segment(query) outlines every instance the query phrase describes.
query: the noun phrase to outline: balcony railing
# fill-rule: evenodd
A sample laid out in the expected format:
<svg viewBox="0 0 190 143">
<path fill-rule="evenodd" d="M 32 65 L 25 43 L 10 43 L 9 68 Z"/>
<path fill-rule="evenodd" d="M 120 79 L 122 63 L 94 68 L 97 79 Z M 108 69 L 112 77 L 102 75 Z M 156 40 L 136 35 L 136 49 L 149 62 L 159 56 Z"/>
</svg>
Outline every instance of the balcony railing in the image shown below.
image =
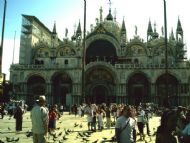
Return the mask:
<svg viewBox="0 0 190 143">
<path fill-rule="evenodd" d="M 27 65 L 13 64 L 12 66 L 11 64 L 11 69 L 18 70 L 16 69 L 20 69 L 24 70 L 22 69 L 31 70 L 50 70 L 53 69 L 51 70 L 56 69 L 66 69 L 81 68 L 79 66 L 73 65 L 60 65 L 56 64 L 52 65 Z"/>
<path fill-rule="evenodd" d="M 165 64 L 115 64 L 115 68 L 126 69 L 164 69 L 166 68 Z M 190 66 L 187 64 L 169 64 L 168 67 L 170 69 L 175 69 L 186 68 L 190 68 Z"/>
<path fill-rule="evenodd" d="M 135 63 L 127 64 L 122 64 L 116 63 L 113 65 L 109 63 L 100 61 L 96 61 L 98 62 L 91 62 L 85 66 L 88 67 L 92 67 L 94 65 L 103 64 L 108 65 L 114 68 L 119 69 L 162 69 L 166 68 L 165 65 L 166 64 L 133 64 Z M 43 65 L 27 65 L 13 64 L 12 66 L 11 64 L 11 69 L 20 69 L 37 70 L 43 70 L 60 69 L 68 69 L 81 68 L 80 64 L 75 65 L 69 64 L 61 65 L 57 64 Z M 171 69 L 185 69 L 190 68 L 190 65 L 187 63 L 182 63 L 178 64 L 168 64 L 168 68 Z"/>
</svg>

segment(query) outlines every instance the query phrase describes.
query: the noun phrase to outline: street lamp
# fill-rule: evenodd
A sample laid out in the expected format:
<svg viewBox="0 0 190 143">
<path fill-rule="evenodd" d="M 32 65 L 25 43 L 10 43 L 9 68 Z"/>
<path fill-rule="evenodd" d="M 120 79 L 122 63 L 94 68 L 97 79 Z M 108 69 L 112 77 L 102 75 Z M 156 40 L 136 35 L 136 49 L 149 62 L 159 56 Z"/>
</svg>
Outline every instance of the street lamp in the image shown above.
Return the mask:
<svg viewBox="0 0 190 143">
<path fill-rule="evenodd" d="M 86 0 L 84 0 L 84 23 L 83 38 L 83 47 L 82 62 L 82 102 L 85 102 L 85 70 L 84 72 L 85 68 L 85 51 L 86 45 L 85 41 L 86 37 Z"/>
<path fill-rule="evenodd" d="M 4 34 L 5 23 L 6 9 L 7 2 L 8 1 L 4 0 L 4 9 L 3 18 L 2 31 L 1 43 L 0 50 L 0 74 L 2 71 L 2 62 L 3 48 Z"/>
</svg>

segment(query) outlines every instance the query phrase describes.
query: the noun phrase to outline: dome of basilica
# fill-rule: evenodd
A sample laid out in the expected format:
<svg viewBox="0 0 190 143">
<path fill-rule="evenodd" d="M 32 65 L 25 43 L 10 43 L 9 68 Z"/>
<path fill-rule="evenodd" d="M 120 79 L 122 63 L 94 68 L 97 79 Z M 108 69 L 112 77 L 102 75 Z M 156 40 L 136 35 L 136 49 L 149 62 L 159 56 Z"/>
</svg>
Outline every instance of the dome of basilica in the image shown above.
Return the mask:
<svg viewBox="0 0 190 143">
<path fill-rule="evenodd" d="M 121 26 L 118 22 L 110 20 L 104 20 L 106 21 L 102 22 L 103 27 L 109 32 L 113 34 L 117 39 L 119 39 L 121 30 Z"/>
</svg>

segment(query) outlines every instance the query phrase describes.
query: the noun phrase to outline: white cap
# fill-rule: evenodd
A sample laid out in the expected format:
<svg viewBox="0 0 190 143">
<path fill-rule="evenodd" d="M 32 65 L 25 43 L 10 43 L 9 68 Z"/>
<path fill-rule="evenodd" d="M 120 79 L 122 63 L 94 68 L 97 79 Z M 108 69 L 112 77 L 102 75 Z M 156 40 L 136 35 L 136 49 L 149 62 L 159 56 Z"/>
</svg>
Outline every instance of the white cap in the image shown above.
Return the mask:
<svg viewBox="0 0 190 143">
<path fill-rule="evenodd" d="M 39 96 L 39 101 L 46 101 L 46 97 L 44 95 L 40 95 L 42 96 Z"/>
</svg>

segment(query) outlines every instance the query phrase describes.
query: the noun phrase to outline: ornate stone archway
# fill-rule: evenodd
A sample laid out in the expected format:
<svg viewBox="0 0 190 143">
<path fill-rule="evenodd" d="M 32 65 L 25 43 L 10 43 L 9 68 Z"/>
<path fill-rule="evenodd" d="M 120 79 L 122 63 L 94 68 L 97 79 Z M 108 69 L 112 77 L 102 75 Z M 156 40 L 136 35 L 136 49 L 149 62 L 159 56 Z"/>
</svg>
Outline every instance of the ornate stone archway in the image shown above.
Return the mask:
<svg viewBox="0 0 190 143">
<path fill-rule="evenodd" d="M 55 75 L 52 78 L 52 104 L 58 104 L 67 105 L 67 102 L 71 103 L 70 102 L 72 101 L 67 101 L 72 97 L 69 97 L 71 92 L 72 86 L 72 81 L 69 75 L 65 73 L 59 73 Z"/>
<path fill-rule="evenodd" d="M 177 104 L 178 100 L 177 102 L 178 96 L 178 92 L 179 80 L 178 82 L 177 78 L 170 74 L 164 74 L 160 76 L 159 76 L 156 81 L 156 92 L 158 99 L 159 106 L 160 105 L 168 106 L 171 105 L 177 105 L 178 103 Z"/>
<path fill-rule="evenodd" d="M 129 79 L 127 85 L 128 92 L 128 96 L 129 104 L 133 104 L 138 105 L 142 102 L 149 102 L 149 98 L 150 94 L 149 96 L 150 89 L 149 89 L 150 87 L 149 82 L 146 76 L 142 73 L 136 73 L 132 75 Z"/>
<path fill-rule="evenodd" d="M 33 104 L 35 100 L 36 96 L 41 95 L 45 95 L 46 91 L 46 83 L 44 78 L 38 75 L 33 75 L 29 77 L 27 81 L 27 94 L 26 103 L 30 105 L 34 105 Z"/>
<path fill-rule="evenodd" d="M 86 77 L 86 101 L 95 103 L 99 104 L 104 103 L 115 102 L 116 96 L 115 98 L 114 91 L 114 84 L 115 86 L 114 78 L 112 74 L 109 70 L 104 67 L 100 67 L 96 66 L 97 67 L 93 67 L 87 72 Z"/>
</svg>

